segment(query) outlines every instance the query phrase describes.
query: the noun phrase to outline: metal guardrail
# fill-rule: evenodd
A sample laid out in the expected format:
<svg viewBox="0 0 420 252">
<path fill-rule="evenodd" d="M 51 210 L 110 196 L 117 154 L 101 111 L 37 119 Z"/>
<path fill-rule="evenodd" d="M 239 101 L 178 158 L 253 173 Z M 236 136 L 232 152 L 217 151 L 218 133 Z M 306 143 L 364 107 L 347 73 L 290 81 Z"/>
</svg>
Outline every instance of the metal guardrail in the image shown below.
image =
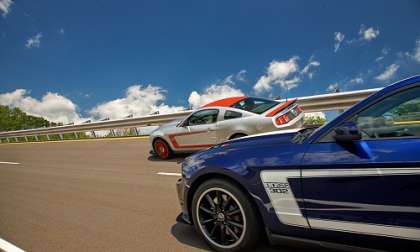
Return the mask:
<svg viewBox="0 0 420 252">
<path fill-rule="evenodd" d="M 77 132 L 86 132 L 94 130 L 107 130 L 121 128 L 129 128 L 147 126 L 160 125 L 174 120 L 181 117 L 188 115 L 192 111 L 183 111 L 179 112 L 170 114 L 156 115 L 145 116 L 136 118 L 130 118 L 114 120 L 100 121 L 82 124 L 74 125 L 67 125 L 54 127 L 33 129 L 14 131 L 0 132 L 0 138 L 17 137 L 29 136 L 42 135 L 49 135 L 70 133 Z"/>
<path fill-rule="evenodd" d="M 4 132 L 0 132 L 0 139 L 6 139 L 9 143 L 9 138 L 17 139 L 19 137 L 26 137 L 34 136 L 38 141 L 38 136 L 45 135 L 49 139 L 49 135 L 59 135 L 62 140 L 63 138 L 63 134 L 67 133 L 86 132 L 91 132 L 95 138 L 95 131 L 104 130 L 109 130 L 114 135 L 114 129 L 127 129 L 134 128 L 137 135 L 137 127 L 153 126 L 157 126 L 186 116 L 193 111 L 189 110 L 170 114 L 152 115 L 134 118 L 129 118 L 114 120 L 101 121 L 86 123 L 75 125 L 67 125 L 47 128 L 43 128 Z M 302 107 L 305 112 L 323 112 L 328 111 L 343 110 L 353 105 L 359 101 L 380 90 L 380 88 L 372 89 L 326 94 L 302 97 L 298 97 L 298 102 Z"/>
<path fill-rule="evenodd" d="M 374 89 L 370 89 L 354 91 L 342 92 L 327 94 L 318 95 L 302 97 L 298 98 L 298 102 L 302 107 L 305 112 L 322 112 L 339 110 L 343 110 L 348 108 L 355 104 L 361 100 L 378 91 L 382 88 L 376 88 Z"/>
</svg>

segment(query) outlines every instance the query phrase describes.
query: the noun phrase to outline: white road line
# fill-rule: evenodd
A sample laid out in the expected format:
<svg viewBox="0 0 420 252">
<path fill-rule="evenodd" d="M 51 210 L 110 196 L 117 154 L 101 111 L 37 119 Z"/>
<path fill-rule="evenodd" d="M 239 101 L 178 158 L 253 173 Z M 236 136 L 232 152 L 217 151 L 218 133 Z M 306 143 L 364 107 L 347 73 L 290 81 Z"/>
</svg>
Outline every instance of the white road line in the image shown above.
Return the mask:
<svg viewBox="0 0 420 252">
<path fill-rule="evenodd" d="M 7 164 L 14 165 L 18 165 L 21 163 L 14 162 L 10 162 L 0 161 L 0 164 Z"/>
<path fill-rule="evenodd" d="M 0 238 L 0 250 L 2 250 L 6 252 L 25 252 L 25 251 L 6 241 Z"/>
<path fill-rule="evenodd" d="M 155 173 L 159 175 L 170 176 L 181 176 L 181 174 L 179 173 L 175 173 L 161 172 L 157 172 L 159 173 Z"/>
</svg>

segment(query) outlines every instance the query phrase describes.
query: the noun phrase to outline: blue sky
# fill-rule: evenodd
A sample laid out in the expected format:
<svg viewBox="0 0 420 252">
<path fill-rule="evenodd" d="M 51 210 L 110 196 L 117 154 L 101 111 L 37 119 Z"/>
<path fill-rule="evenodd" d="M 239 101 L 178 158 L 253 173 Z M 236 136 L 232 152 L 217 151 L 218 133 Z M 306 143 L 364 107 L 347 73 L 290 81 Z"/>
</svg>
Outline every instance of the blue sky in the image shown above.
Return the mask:
<svg viewBox="0 0 420 252">
<path fill-rule="evenodd" d="M 46 117 L 52 120 L 69 121 L 88 118 L 121 117 L 131 113 L 139 115 L 159 110 L 168 112 L 192 105 L 196 106 L 211 99 L 241 93 L 266 97 L 303 96 L 324 93 L 336 87 L 342 90 L 353 90 L 384 86 L 397 80 L 420 73 L 420 1 L 414 1 L 169 1 L 22 1 L 0 0 L 0 104 L 20 107 L 29 113 Z"/>
</svg>

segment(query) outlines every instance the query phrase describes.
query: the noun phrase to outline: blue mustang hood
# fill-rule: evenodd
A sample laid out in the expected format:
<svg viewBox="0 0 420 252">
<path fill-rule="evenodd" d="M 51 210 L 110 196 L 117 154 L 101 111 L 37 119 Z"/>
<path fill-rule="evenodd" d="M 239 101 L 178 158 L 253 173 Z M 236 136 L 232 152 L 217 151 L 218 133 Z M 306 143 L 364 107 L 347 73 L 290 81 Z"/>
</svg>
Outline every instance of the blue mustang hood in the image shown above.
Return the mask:
<svg viewBox="0 0 420 252">
<path fill-rule="evenodd" d="M 254 147 L 261 146 L 269 144 L 288 144 L 292 143 L 293 138 L 299 130 L 292 130 L 290 131 L 283 132 L 281 131 L 277 132 L 273 132 L 261 134 L 253 135 L 228 141 L 221 144 L 219 145 L 224 146 L 229 146 L 231 145 L 235 147 L 243 147 L 241 146 Z"/>
<path fill-rule="evenodd" d="M 201 151 L 194 154 L 189 157 L 189 161 L 192 160 L 213 158 L 219 154 L 229 152 L 241 150 L 241 151 L 252 148 L 257 149 L 261 149 L 265 147 L 283 145 L 293 144 L 292 140 L 299 130 L 295 128 L 295 130 L 272 132 L 262 134 L 258 134 L 236 139 L 230 140 L 216 145 L 206 150 Z"/>
</svg>

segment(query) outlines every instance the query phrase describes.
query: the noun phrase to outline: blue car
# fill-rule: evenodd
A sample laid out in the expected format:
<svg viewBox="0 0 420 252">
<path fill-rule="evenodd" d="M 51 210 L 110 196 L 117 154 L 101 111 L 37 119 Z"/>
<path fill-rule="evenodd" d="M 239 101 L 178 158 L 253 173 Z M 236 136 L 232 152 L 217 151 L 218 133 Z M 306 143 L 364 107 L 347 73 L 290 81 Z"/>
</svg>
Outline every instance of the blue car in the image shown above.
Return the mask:
<svg viewBox="0 0 420 252">
<path fill-rule="evenodd" d="M 182 209 L 181 218 L 186 222 L 194 225 L 197 231 L 212 248 L 218 251 L 232 251 L 247 250 L 255 246 L 265 237 L 272 243 L 295 241 L 301 241 L 322 246 L 348 248 L 371 248 L 384 250 L 419 251 L 420 237 L 420 76 L 416 76 L 388 86 L 352 107 L 329 123 L 317 129 L 305 129 L 256 135 L 228 141 L 186 158 L 182 165 L 182 177 L 177 183 L 178 196 Z"/>
</svg>

